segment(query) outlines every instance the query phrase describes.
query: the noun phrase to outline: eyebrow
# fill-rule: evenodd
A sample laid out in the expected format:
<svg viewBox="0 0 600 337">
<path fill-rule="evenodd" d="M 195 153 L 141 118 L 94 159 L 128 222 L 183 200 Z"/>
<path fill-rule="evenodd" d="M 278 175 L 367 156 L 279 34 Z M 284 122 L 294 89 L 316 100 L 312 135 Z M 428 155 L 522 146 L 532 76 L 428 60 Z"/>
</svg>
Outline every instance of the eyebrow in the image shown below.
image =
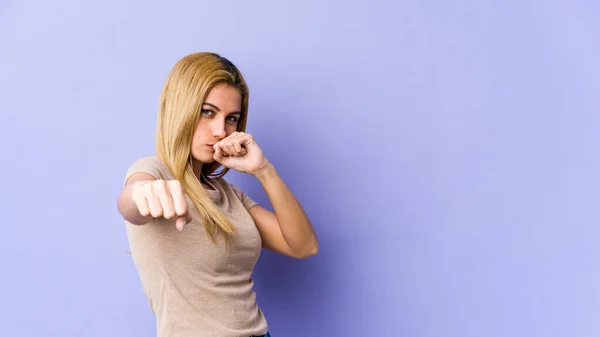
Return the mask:
<svg viewBox="0 0 600 337">
<path fill-rule="evenodd" d="M 218 111 L 219 112 L 221 111 L 220 108 L 213 104 L 211 103 L 205 102 L 202 104 L 207 105 L 208 105 L 212 107 Z M 235 112 L 231 112 L 231 114 L 237 114 L 241 115 L 241 112 L 237 111 L 233 111 Z"/>
</svg>

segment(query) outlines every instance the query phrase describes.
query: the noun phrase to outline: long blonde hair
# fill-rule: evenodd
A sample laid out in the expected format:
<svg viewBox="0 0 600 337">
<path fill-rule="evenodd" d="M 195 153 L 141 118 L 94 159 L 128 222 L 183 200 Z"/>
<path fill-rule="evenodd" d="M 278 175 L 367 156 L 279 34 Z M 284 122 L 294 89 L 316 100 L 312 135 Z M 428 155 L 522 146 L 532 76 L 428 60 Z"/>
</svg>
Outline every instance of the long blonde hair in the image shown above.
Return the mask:
<svg viewBox="0 0 600 337">
<path fill-rule="evenodd" d="M 215 53 L 203 52 L 186 55 L 174 65 L 167 78 L 161 93 L 157 125 L 156 140 L 156 153 L 158 158 L 164 162 L 176 180 L 181 182 L 186 194 L 191 200 L 201 216 L 201 220 L 213 242 L 216 242 L 216 237 L 220 235 L 224 236 L 226 242 L 230 244 L 230 234 L 235 233 L 235 228 L 222 212 L 206 193 L 200 182 L 201 177 L 196 177 L 192 166 L 193 160 L 191 150 L 193 136 L 200 117 L 201 108 L 210 90 L 217 84 L 226 83 L 236 87 L 242 95 L 241 115 L 238 121 L 237 131 L 245 131 L 248 108 L 248 88 L 239 70 L 228 60 Z M 221 178 L 227 173 L 228 169 L 224 168 L 219 172 L 214 173 L 221 165 L 216 162 L 202 165 L 202 177 Z"/>
</svg>

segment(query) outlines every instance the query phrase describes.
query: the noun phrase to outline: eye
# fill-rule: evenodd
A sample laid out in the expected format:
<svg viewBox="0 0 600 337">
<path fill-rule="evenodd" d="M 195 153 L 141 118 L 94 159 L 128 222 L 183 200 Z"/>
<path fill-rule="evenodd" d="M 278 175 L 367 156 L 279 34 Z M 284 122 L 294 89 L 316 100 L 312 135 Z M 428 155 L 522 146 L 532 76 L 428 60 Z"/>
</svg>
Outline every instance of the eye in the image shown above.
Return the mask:
<svg viewBox="0 0 600 337">
<path fill-rule="evenodd" d="M 201 109 L 201 114 L 204 115 L 210 116 L 214 115 L 214 112 L 212 110 L 204 109 L 202 111 Z"/>
<path fill-rule="evenodd" d="M 239 119 L 239 117 L 235 115 L 231 115 L 233 116 L 228 116 L 227 119 L 232 123 L 237 123 Z"/>
</svg>

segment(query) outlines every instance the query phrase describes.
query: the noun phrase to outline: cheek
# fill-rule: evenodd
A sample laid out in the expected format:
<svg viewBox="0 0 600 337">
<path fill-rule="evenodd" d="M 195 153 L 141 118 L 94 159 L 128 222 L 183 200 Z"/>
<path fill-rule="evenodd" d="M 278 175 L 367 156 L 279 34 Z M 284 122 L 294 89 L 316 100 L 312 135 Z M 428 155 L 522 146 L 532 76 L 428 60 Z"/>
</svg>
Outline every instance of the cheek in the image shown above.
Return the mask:
<svg viewBox="0 0 600 337">
<path fill-rule="evenodd" d="M 233 134 L 232 133 L 237 131 L 237 124 L 228 124 L 226 127 L 226 131 L 227 135 Z"/>
<path fill-rule="evenodd" d="M 207 133 L 208 128 L 206 125 L 199 123 L 194 131 L 193 140 L 194 141 L 202 140 L 205 136 Z"/>
<path fill-rule="evenodd" d="M 192 148 L 195 148 L 205 143 L 206 138 L 205 135 L 205 130 L 199 125 L 194 132 L 192 140 Z"/>
</svg>

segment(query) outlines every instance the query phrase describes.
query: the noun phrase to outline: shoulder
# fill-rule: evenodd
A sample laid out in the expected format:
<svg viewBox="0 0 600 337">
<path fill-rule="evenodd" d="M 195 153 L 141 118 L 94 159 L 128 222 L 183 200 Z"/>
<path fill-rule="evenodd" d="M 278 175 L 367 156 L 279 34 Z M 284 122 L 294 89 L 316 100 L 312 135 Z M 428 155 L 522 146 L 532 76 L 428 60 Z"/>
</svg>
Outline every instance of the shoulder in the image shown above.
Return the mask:
<svg viewBox="0 0 600 337">
<path fill-rule="evenodd" d="M 168 180 L 173 179 L 167 167 L 158 157 L 154 156 L 146 156 L 134 160 L 132 164 L 128 167 L 124 182 L 135 173 L 145 173 L 149 174 L 153 176 L 157 179 L 163 179 Z"/>
</svg>

